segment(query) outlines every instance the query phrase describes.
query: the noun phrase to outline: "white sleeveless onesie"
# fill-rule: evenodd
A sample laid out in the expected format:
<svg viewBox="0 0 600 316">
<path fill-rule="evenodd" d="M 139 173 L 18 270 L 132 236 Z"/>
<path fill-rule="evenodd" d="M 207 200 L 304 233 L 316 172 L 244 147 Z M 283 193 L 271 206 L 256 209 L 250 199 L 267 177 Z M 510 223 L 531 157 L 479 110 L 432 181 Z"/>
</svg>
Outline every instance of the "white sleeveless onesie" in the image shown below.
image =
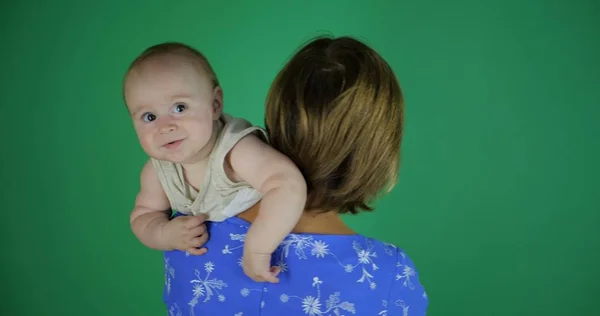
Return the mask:
<svg viewBox="0 0 600 316">
<path fill-rule="evenodd" d="M 206 214 L 209 221 L 221 221 L 245 211 L 262 199 L 262 195 L 246 182 L 233 182 L 226 175 L 224 165 L 226 156 L 237 143 L 244 137 L 253 133 L 264 141 L 268 142 L 266 131 L 260 127 L 254 126 L 245 119 L 235 118 L 224 113 L 220 119 L 223 125 L 209 158 L 203 183 L 198 191 L 185 182 L 182 165 L 151 158 L 152 163 L 156 171 L 161 184 L 169 200 L 172 210 L 183 214 L 190 215 Z"/>
</svg>

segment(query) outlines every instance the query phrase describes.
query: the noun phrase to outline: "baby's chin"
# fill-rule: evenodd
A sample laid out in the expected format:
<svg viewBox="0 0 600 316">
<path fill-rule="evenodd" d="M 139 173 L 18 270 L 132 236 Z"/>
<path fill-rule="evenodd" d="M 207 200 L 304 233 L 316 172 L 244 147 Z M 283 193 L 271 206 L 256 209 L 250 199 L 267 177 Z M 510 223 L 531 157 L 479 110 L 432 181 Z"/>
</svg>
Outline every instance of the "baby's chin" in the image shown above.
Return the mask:
<svg viewBox="0 0 600 316">
<path fill-rule="evenodd" d="M 157 160 L 165 161 L 177 164 L 194 164 L 200 160 L 201 150 L 193 150 L 196 148 L 190 148 L 188 143 L 184 142 L 180 147 L 175 149 L 163 148 L 164 147 L 154 148 L 146 151 L 147 155 Z"/>
<path fill-rule="evenodd" d="M 181 157 L 177 155 L 154 155 L 153 158 L 158 160 L 165 161 L 177 164 L 181 164 L 185 163 L 186 160 L 185 157 Z"/>
<path fill-rule="evenodd" d="M 197 159 L 195 159 L 194 155 L 190 155 L 189 153 L 183 152 L 178 152 L 174 153 L 162 153 L 155 156 L 158 160 L 166 161 L 177 164 L 191 164 L 195 163 Z"/>
<path fill-rule="evenodd" d="M 152 158 L 157 160 L 170 162 L 175 163 L 183 163 L 186 159 L 185 155 L 182 153 L 166 153 L 162 152 L 159 150 L 155 150 L 151 151 L 145 151 L 148 156 Z"/>
</svg>

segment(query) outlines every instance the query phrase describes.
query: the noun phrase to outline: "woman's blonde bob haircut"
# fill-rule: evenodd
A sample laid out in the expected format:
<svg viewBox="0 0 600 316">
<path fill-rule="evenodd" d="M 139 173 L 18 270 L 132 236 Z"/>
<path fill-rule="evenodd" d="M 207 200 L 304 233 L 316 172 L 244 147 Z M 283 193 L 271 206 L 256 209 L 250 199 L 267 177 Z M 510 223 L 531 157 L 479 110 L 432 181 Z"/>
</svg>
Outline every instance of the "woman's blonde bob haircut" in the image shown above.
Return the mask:
<svg viewBox="0 0 600 316">
<path fill-rule="evenodd" d="M 373 209 L 369 204 L 385 189 L 390 189 L 395 185 L 398 173 L 403 124 L 404 101 L 397 78 L 388 63 L 374 50 L 358 40 L 348 37 L 333 38 L 321 37 L 313 40 L 299 50 L 287 63 L 277 76 L 273 83 L 266 99 L 266 111 L 265 124 L 272 146 L 292 159 L 303 173 L 308 189 L 307 211 L 325 212 L 332 211 L 355 214 L 362 210 L 369 211 Z"/>
</svg>

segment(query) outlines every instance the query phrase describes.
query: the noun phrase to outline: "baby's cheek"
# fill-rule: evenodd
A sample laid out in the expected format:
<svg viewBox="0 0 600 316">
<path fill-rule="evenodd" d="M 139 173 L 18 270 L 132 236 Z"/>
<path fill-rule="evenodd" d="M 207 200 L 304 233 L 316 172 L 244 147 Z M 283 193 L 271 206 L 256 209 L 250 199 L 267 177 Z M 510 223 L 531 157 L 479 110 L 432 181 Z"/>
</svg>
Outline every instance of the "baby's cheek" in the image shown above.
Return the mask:
<svg viewBox="0 0 600 316">
<path fill-rule="evenodd" d="M 153 141 L 152 137 L 151 137 L 147 135 L 141 134 L 139 138 L 141 146 L 146 153 L 149 154 L 153 153 L 155 151 L 154 146 L 155 148 Z"/>
<path fill-rule="evenodd" d="M 208 141 L 213 131 L 212 129 L 212 125 L 210 121 L 201 120 L 197 120 L 193 122 L 190 122 L 188 130 L 192 132 L 191 135 L 195 136 L 197 137 L 199 141 Z"/>
</svg>

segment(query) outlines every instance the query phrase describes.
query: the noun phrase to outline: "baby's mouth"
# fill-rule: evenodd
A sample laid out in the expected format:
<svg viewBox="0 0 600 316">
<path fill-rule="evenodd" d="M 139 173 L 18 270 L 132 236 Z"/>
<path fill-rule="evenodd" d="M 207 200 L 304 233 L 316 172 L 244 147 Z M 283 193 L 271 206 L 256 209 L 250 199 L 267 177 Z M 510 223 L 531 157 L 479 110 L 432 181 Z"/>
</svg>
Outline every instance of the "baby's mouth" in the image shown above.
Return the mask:
<svg viewBox="0 0 600 316">
<path fill-rule="evenodd" d="M 178 140 L 170 142 L 162 146 L 169 149 L 173 149 L 176 148 L 182 143 L 183 139 L 179 140 Z"/>
</svg>

